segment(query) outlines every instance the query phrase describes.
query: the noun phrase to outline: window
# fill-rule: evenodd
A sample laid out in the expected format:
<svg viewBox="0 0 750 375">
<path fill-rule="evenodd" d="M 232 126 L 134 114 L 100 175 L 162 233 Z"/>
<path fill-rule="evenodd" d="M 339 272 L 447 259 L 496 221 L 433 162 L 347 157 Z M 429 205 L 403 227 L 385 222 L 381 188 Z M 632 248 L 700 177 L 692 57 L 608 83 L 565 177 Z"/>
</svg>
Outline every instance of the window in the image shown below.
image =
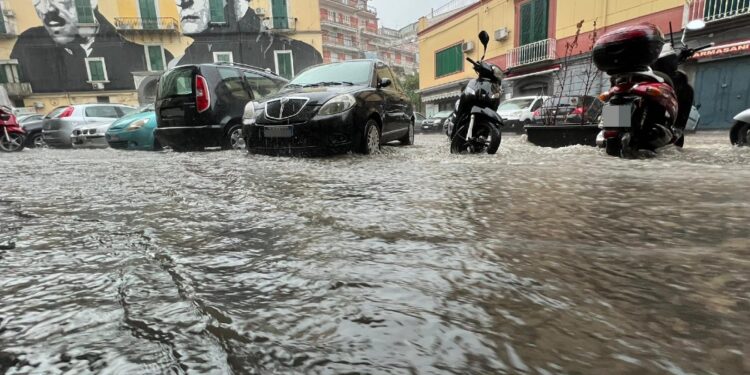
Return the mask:
<svg viewBox="0 0 750 375">
<path fill-rule="evenodd" d="M 78 22 L 82 24 L 91 24 L 95 23 L 93 11 L 90 0 L 75 0 L 75 7 L 78 18 Z"/>
<path fill-rule="evenodd" d="M 17 64 L 13 63 L 2 63 L 0 66 L 0 83 L 16 83 L 20 82 L 18 73 Z"/>
<path fill-rule="evenodd" d="M 191 95 L 193 91 L 193 73 L 192 68 L 186 67 L 188 68 L 181 68 L 172 70 L 167 73 L 160 79 L 159 84 L 158 97 L 163 98 L 187 95 Z"/>
<path fill-rule="evenodd" d="M 520 31 L 520 44 L 521 46 L 537 42 L 548 38 L 548 0 L 531 0 L 521 5 Z"/>
<path fill-rule="evenodd" d="M 293 56 L 292 51 L 274 51 L 275 59 L 276 71 L 278 75 L 287 79 L 291 79 L 294 77 Z"/>
<path fill-rule="evenodd" d="M 226 19 L 224 9 L 225 5 L 224 4 L 224 0 L 209 0 L 210 16 L 210 21 L 217 23 L 225 23 Z"/>
<path fill-rule="evenodd" d="M 252 72 L 245 72 L 244 76 L 246 84 L 253 94 L 254 100 L 259 100 L 274 94 L 279 91 L 280 87 L 283 85 L 283 81 L 275 81 L 271 79 Z"/>
<path fill-rule="evenodd" d="M 462 42 L 453 46 L 437 52 L 435 57 L 436 61 L 436 71 L 435 76 L 440 77 L 449 75 L 463 71 L 463 57 Z"/>
<path fill-rule="evenodd" d="M 165 70 L 165 56 L 163 47 L 159 45 L 145 45 L 146 51 L 147 65 L 148 71 L 161 71 Z"/>
<path fill-rule="evenodd" d="M 252 99 L 250 95 L 247 91 L 243 81 L 242 77 L 237 69 L 226 67 L 228 68 L 217 68 L 222 81 L 216 86 L 216 93 L 220 101 L 225 100 L 227 103 L 236 101 L 238 99 L 246 102 Z"/>
<path fill-rule="evenodd" d="M 273 25 L 274 29 L 289 29 L 289 22 L 288 15 L 287 0 L 271 0 L 273 20 Z"/>
<path fill-rule="evenodd" d="M 5 23 L 5 17 L 0 16 L 0 34 L 5 34 L 7 33 L 7 29 Z M 0 14 L 4 14 L 3 13 L 2 5 L 4 5 L 4 4 L 0 4 Z"/>
<path fill-rule="evenodd" d="M 89 80 L 89 82 L 108 82 L 105 60 L 102 58 L 96 57 L 98 58 L 89 58 L 85 59 Z"/>
<path fill-rule="evenodd" d="M 118 118 L 120 117 L 115 107 L 111 106 L 93 106 L 91 107 L 87 107 L 85 111 L 85 116 L 88 117 L 111 118 Z"/>
<path fill-rule="evenodd" d="M 216 63 L 233 63 L 233 53 L 231 52 L 214 52 L 213 55 L 213 61 Z"/>
<path fill-rule="evenodd" d="M 158 29 L 158 18 L 156 6 L 156 0 L 138 0 L 141 20 L 142 21 L 143 29 L 150 30 Z"/>
</svg>

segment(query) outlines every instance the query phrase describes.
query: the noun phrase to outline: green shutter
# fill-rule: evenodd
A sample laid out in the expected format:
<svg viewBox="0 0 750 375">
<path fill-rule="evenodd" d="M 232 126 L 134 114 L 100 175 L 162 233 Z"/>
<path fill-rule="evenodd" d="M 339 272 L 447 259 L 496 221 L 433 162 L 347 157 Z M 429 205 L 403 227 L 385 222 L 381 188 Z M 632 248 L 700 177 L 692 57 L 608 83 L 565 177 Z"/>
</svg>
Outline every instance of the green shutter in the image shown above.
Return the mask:
<svg viewBox="0 0 750 375">
<path fill-rule="evenodd" d="M 287 10 L 287 0 L 272 0 L 273 27 L 276 29 L 289 29 L 289 22 Z"/>
<path fill-rule="evenodd" d="M 148 57 L 150 62 L 150 66 L 152 71 L 160 71 L 164 70 L 164 66 L 163 55 L 161 46 L 147 46 L 148 53 Z"/>
<path fill-rule="evenodd" d="M 95 23 L 93 12 L 91 5 L 91 0 L 75 0 L 75 5 L 76 11 L 78 18 L 78 22 L 85 24 L 91 24 Z"/>
<path fill-rule="evenodd" d="M 278 67 L 278 71 L 277 74 L 287 79 L 292 79 L 294 75 L 293 72 L 292 56 L 291 53 L 280 53 L 276 55 Z"/>
<path fill-rule="evenodd" d="M 226 21 L 224 7 L 224 0 L 210 0 L 209 2 L 210 10 L 210 14 L 211 22 L 223 23 Z"/>
<path fill-rule="evenodd" d="M 532 43 L 533 37 L 533 21 L 532 14 L 533 4 L 534 0 L 531 0 L 521 6 L 521 16 L 520 20 L 521 24 L 520 26 L 521 32 L 520 44 L 521 46 Z"/>
<path fill-rule="evenodd" d="M 105 81 L 105 77 L 104 68 L 102 61 L 96 60 L 92 60 L 88 62 L 91 76 L 91 81 L 94 82 L 101 81 Z"/>
<path fill-rule="evenodd" d="M 6 65 L 0 65 L 0 84 L 2 84 L 9 83 L 7 74 L 6 73 Z"/>
<path fill-rule="evenodd" d="M 446 76 L 454 73 L 462 71 L 463 63 L 463 57 L 462 44 L 457 45 L 436 53 L 436 77 Z"/>
<path fill-rule="evenodd" d="M 535 0 L 534 18 L 534 32 L 535 34 L 534 39 L 534 43 L 548 38 L 548 0 Z"/>
<path fill-rule="evenodd" d="M 152 30 L 158 28 L 157 14 L 156 9 L 155 0 L 139 0 L 140 15 L 144 29 Z"/>
<path fill-rule="evenodd" d="M 521 33 L 520 44 L 521 46 L 537 42 L 548 38 L 549 0 L 531 0 L 521 5 L 521 26 L 520 24 Z"/>
<path fill-rule="evenodd" d="M 4 34 L 8 32 L 7 31 L 5 23 L 5 18 L 6 17 L 2 16 L 3 12 L 2 8 L 0 6 L 0 34 Z"/>
</svg>

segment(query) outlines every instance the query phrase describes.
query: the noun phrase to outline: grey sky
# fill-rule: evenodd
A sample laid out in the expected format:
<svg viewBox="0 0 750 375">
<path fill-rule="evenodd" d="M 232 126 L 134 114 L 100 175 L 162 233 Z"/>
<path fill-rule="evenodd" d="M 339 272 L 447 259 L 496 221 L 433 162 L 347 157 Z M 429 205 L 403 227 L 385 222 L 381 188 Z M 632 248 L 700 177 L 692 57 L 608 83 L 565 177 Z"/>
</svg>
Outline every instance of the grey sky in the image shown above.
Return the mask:
<svg viewBox="0 0 750 375">
<path fill-rule="evenodd" d="M 370 2 L 377 10 L 381 25 L 386 27 L 398 29 L 418 20 L 422 16 L 428 14 L 432 8 L 436 8 L 448 2 L 448 0 L 371 0 Z"/>
</svg>

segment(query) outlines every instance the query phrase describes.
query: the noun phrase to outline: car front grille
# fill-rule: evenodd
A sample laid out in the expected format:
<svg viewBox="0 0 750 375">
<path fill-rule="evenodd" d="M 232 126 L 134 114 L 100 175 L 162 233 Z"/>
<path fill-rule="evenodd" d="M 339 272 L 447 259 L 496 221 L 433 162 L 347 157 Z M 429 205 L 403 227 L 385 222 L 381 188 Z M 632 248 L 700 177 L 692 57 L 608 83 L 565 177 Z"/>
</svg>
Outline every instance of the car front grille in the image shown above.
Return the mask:
<svg viewBox="0 0 750 375">
<path fill-rule="evenodd" d="M 108 142 L 110 147 L 116 149 L 127 149 L 128 147 L 128 142 L 126 141 L 110 141 Z"/>
<path fill-rule="evenodd" d="M 287 119 L 295 116 L 301 112 L 305 107 L 309 100 L 306 98 L 301 98 L 288 97 L 274 100 L 267 102 L 265 112 L 267 118 L 278 120 Z"/>
</svg>

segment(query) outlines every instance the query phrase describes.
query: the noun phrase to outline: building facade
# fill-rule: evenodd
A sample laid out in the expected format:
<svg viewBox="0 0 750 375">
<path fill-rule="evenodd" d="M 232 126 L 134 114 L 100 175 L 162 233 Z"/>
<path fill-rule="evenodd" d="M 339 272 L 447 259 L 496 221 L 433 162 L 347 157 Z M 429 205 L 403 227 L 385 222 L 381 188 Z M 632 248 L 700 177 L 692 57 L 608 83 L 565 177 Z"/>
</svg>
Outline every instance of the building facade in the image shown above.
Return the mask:
<svg viewBox="0 0 750 375">
<path fill-rule="evenodd" d="M 584 1 L 580 0 L 479 0 L 435 21 L 424 18 L 420 20 L 419 45 L 422 64 L 420 71 L 420 87 L 427 114 L 450 108 L 460 94 L 460 88 L 475 75 L 464 61 L 465 57 L 480 58 L 482 50 L 476 36 L 480 30 L 487 30 L 492 35 L 487 55 L 488 60 L 510 71 L 504 81 L 506 97 L 553 94 L 596 95 L 608 88 L 609 80 L 591 64 L 590 53 L 595 37 L 618 27 L 646 22 L 654 23 L 667 34 L 672 24 L 675 34 L 680 34 L 689 19 L 690 8 L 694 3 L 737 4 L 734 0 L 694 0 L 690 6 L 683 0 Z M 747 2 L 740 1 L 744 6 L 730 12 L 732 20 L 717 20 L 714 31 L 710 27 L 697 35 L 711 36 L 716 39 L 721 37 L 715 31 L 729 25 L 721 22 L 740 23 L 742 9 L 747 9 Z M 690 40 L 694 36 L 688 33 L 688 43 L 696 47 L 701 40 Z M 692 77 L 700 77 L 700 68 L 694 67 Z M 698 82 L 697 91 L 710 84 Z M 734 26 L 727 34 L 738 35 Z M 740 89 L 727 89 L 732 92 Z"/>
<path fill-rule="evenodd" d="M 320 0 L 320 12 L 321 26 L 323 33 L 323 54 L 325 62 L 332 62 L 363 58 L 378 58 L 388 63 L 397 72 L 401 72 L 405 74 L 415 74 L 418 68 L 417 54 L 418 50 L 416 35 L 416 25 L 410 25 L 400 30 L 396 30 L 380 27 L 377 15 L 377 10 L 369 4 L 368 0 Z"/>
<path fill-rule="evenodd" d="M 322 39 L 317 0 L 156 0 L 0 0 L 0 84 L 17 107 L 29 107 L 43 114 L 61 105 L 97 102 L 114 102 L 134 105 L 152 102 L 155 96 L 156 80 L 164 70 L 176 65 L 192 63 L 227 62 L 243 63 L 267 69 L 289 78 L 309 66 L 322 62 Z"/>
</svg>

